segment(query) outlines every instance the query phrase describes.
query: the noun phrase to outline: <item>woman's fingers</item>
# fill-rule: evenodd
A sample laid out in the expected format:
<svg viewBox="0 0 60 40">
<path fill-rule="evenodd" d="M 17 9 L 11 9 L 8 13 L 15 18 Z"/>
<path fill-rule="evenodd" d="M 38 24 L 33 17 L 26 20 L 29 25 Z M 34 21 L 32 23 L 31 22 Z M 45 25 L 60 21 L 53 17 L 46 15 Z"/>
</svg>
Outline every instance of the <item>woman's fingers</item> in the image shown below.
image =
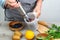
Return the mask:
<svg viewBox="0 0 60 40">
<path fill-rule="evenodd" d="M 34 12 L 37 12 L 35 14 L 37 19 L 40 15 L 40 10 L 35 9 Z"/>
<path fill-rule="evenodd" d="M 20 4 L 19 1 L 17 4 L 16 0 L 7 0 L 6 3 L 6 5 L 9 5 L 6 7 L 11 8 L 18 8 Z"/>
</svg>

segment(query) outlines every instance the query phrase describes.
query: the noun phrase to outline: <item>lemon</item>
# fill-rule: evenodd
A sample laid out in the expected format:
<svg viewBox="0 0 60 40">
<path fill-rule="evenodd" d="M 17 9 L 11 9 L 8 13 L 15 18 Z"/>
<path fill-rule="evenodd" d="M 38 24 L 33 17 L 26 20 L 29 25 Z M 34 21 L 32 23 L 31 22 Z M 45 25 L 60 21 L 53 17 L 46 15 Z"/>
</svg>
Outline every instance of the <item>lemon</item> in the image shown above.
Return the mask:
<svg viewBox="0 0 60 40">
<path fill-rule="evenodd" d="M 33 39 L 34 37 L 34 32 L 30 30 L 27 30 L 25 34 L 25 38 L 28 39 Z"/>
</svg>

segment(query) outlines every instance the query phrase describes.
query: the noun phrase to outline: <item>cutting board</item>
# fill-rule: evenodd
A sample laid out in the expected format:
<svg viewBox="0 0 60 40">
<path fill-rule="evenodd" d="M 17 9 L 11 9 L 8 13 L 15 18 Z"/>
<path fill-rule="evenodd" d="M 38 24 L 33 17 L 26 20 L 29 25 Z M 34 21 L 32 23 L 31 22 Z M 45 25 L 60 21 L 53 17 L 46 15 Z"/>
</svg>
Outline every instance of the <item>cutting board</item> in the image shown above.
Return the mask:
<svg viewBox="0 0 60 40">
<path fill-rule="evenodd" d="M 39 20 L 37 28 L 38 26 L 38 29 L 37 29 L 39 33 L 44 33 L 48 31 L 50 29 L 46 26 L 48 26 L 46 22 L 40 21 Z"/>
</svg>

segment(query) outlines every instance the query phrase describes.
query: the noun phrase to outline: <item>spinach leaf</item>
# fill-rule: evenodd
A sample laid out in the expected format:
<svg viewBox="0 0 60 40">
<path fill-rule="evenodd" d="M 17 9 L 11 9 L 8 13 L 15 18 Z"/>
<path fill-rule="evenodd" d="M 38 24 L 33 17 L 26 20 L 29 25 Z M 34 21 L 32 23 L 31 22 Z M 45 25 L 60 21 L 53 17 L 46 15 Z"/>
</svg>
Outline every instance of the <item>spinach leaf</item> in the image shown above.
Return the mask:
<svg viewBox="0 0 60 40">
<path fill-rule="evenodd" d="M 55 29 L 56 30 L 57 29 L 57 25 L 53 24 L 52 23 L 52 28 L 50 29 Z"/>
<path fill-rule="evenodd" d="M 57 29 L 58 31 L 59 33 L 60 31 L 60 27 L 59 25 Z"/>
</svg>

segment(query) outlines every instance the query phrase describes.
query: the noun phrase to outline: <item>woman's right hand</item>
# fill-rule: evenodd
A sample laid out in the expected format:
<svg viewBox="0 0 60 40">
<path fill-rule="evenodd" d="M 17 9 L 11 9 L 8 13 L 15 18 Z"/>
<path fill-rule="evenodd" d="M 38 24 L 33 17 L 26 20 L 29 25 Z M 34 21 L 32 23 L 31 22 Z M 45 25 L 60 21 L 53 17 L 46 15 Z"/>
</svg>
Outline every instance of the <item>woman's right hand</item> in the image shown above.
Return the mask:
<svg viewBox="0 0 60 40">
<path fill-rule="evenodd" d="M 15 0 L 6 0 L 5 5 L 6 8 L 13 8 L 11 9 L 15 8 L 18 8 L 20 4 L 20 2 L 18 2 Z"/>
</svg>

